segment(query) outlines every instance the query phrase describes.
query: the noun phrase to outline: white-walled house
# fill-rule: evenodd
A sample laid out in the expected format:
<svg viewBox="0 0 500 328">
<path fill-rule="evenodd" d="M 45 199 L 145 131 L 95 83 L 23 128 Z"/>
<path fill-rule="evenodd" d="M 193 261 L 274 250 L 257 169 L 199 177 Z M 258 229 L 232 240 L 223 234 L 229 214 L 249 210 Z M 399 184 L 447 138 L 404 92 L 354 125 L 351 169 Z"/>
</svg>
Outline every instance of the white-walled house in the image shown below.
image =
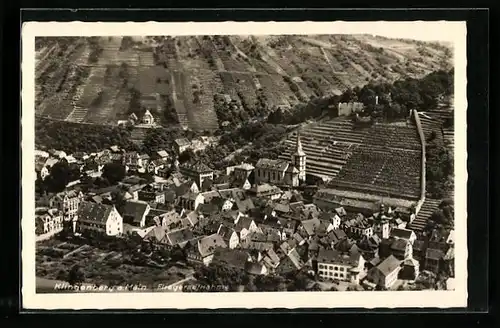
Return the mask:
<svg viewBox="0 0 500 328">
<path fill-rule="evenodd" d="M 151 208 L 147 202 L 141 201 L 128 200 L 125 204 L 122 211 L 123 219 L 126 223 L 136 226 L 141 227 L 145 227 L 146 217 L 151 209 Z"/>
<path fill-rule="evenodd" d="M 82 191 L 77 191 L 71 190 L 67 191 L 61 192 L 53 196 L 49 201 L 49 206 L 52 208 L 56 208 L 61 211 L 63 217 L 65 221 L 69 221 L 76 220 L 79 206 L 82 201 L 84 197 Z"/>
<path fill-rule="evenodd" d="M 63 230 L 63 218 L 59 210 L 55 209 L 50 209 L 36 215 L 36 227 L 35 232 L 37 236 L 42 235 L 52 235 L 57 233 Z"/>
<path fill-rule="evenodd" d="M 240 240 L 244 240 L 250 233 L 255 232 L 259 232 L 259 229 L 253 219 L 248 217 L 239 217 L 235 222 L 235 231 L 239 233 L 239 236 Z"/>
<path fill-rule="evenodd" d="M 89 230 L 103 233 L 109 236 L 120 236 L 123 232 L 123 219 L 116 209 L 113 205 L 109 205 L 87 202 L 82 202 L 78 211 L 77 230 L 81 232 Z"/>
<path fill-rule="evenodd" d="M 203 264 L 207 266 L 211 263 L 214 256 L 215 250 L 220 247 L 224 248 L 228 247 L 221 236 L 217 234 L 211 234 L 213 235 L 206 236 L 198 240 L 188 252 L 187 258 L 189 263 L 190 262 L 199 264 Z"/>
<path fill-rule="evenodd" d="M 371 269 L 368 273 L 368 279 L 377 285 L 383 288 L 390 288 L 396 281 L 398 277 L 399 272 L 402 268 L 401 263 L 403 262 L 392 255 L 390 255 L 379 264 Z"/>
<path fill-rule="evenodd" d="M 335 229 L 339 229 L 341 223 L 341 219 L 339 215 L 337 214 L 336 213 L 332 219 L 332 223 L 334 231 Z"/>
<path fill-rule="evenodd" d="M 225 226 L 221 224 L 217 232 L 217 234 L 221 236 L 231 250 L 237 247 L 239 243 L 239 238 L 237 232 L 232 228 Z"/>
<path fill-rule="evenodd" d="M 317 259 L 318 267 L 318 275 L 325 279 L 346 281 L 359 284 L 360 276 L 364 270 L 365 262 L 366 262 L 362 255 L 358 250 L 356 246 L 347 253 L 342 253 L 336 250 L 330 249 L 320 249 Z"/>
<path fill-rule="evenodd" d="M 390 237 L 396 238 L 399 239 L 403 239 L 408 240 L 412 245 L 417 238 L 415 233 L 413 230 L 400 228 L 393 228 L 390 233 Z"/>
</svg>

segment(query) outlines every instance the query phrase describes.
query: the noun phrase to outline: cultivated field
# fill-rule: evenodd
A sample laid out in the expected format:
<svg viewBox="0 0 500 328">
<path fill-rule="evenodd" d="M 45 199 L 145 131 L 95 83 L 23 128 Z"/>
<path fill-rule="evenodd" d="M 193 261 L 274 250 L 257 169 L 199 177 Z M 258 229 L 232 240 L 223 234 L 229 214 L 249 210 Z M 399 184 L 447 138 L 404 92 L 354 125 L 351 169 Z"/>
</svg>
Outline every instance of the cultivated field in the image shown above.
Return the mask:
<svg viewBox="0 0 500 328">
<path fill-rule="evenodd" d="M 364 35 L 318 35 L 314 36 L 218 36 L 144 37 L 37 38 L 36 60 L 36 113 L 41 116 L 68 121 L 105 124 L 115 124 L 131 112 L 132 94 L 138 94 L 144 107 L 153 107 L 153 115 L 164 124 L 172 124 L 163 119 L 166 102 L 158 102 L 154 107 L 144 99 L 153 99 L 157 94 L 171 98 L 180 125 L 199 130 L 214 130 L 222 123 L 214 107 L 214 97 L 226 95 L 250 117 L 262 114 L 281 106 L 292 107 L 297 103 L 307 101 L 311 96 L 320 97 L 341 93 L 348 88 L 362 85 L 373 80 L 386 82 L 409 76 L 420 77 L 433 70 L 450 68 L 451 50 L 440 45 L 403 40 L 395 40 Z"/>
<path fill-rule="evenodd" d="M 119 251 L 112 251 L 100 249 L 93 246 L 76 244 L 55 239 L 52 239 L 37 243 L 36 258 L 36 275 L 41 281 L 40 288 L 47 292 L 52 282 L 56 280 L 60 282 L 67 281 L 69 272 L 74 265 L 78 265 L 84 273 L 84 283 L 112 285 L 141 284 L 150 287 L 160 284 L 169 284 L 192 277 L 193 270 L 187 267 L 174 265 L 162 266 L 153 266 L 149 264 L 139 265 L 132 263 L 128 256 Z"/>
</svg>

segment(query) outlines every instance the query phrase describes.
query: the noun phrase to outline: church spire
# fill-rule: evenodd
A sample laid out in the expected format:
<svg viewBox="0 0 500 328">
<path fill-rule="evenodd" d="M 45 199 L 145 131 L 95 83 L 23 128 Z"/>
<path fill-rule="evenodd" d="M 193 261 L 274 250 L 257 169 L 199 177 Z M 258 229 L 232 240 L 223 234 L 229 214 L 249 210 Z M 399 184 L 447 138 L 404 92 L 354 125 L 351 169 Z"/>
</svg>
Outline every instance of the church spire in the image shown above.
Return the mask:
<svg viewBox="0 0 500 328">
<path fill-rule="evenodd" d="M 298 180 L 304 182 L 305 182 L 306 178 L 306 154 L 303 150 L 300 135 L 300 130 L 298 130 L 297 133 L 296 150 L 294 154 L 291 155 L 292 163 L 296 168 L 298 171 Z"/>
<path fill-rule="evenodd" d="M 306 155 L 302 148 L 302 145 L 300 137 L 300 129 L 297 133 L 296 148 L 296 154 L 300 156 L 304 156 Z"/>
</svg>

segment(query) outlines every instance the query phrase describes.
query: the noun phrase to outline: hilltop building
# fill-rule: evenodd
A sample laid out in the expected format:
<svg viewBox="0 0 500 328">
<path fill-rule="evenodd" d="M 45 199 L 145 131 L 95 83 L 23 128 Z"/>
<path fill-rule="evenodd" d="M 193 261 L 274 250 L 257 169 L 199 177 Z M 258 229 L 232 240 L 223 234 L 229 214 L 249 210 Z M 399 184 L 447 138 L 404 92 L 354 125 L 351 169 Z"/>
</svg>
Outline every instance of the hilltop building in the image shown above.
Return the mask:
<svg viewBox="0 0 500 328">
<path fill-rule="evenodd" d="M 142 121 L 143 124 L 153 125 L 154 123 L 154 118 L 153 116 L 149 110 L 146 110 L 146 111 L 143 116 L 141 121 Z"/>
<path fill-rule="evenodd" d="M 306 168 L 306 155 L 302 148 L 300 137 L 300 133 L 297 136 L 297 145 L 295 153 L 292 154 L 290 162 L 278 159 L 279 160 L 267 159 L 263 158 L 258 161 L 255 167 L 255 180 L 256 184 L 269 183 L 290 185 L 294 187 L 299 186 L 300 182 L 305 182 Z"/>
<path fill-rule="evenodd" d="M 360 102 L 342 102 L 338 104 L 338 115 L 341 116 L 349 116 L 354 113 L 358 113 L 362 111 L 364 107 L 364 104 Z"/>
</svg>

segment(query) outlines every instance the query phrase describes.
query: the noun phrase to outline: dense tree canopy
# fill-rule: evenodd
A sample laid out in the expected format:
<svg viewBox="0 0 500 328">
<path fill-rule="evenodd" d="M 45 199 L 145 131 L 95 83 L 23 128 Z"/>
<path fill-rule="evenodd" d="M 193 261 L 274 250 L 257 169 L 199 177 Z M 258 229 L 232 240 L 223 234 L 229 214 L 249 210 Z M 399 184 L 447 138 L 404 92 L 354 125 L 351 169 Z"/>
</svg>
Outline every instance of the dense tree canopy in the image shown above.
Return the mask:
<svg viewBox="0 0 500 328">
<path fill-rule="evenodd" d="M 189 139 L 194 138 L 200 136 L 200 133 L 189 130 L 184 131 L 180 128 L 165 128 L 161 129 L 150 129 L 147 133 L 143 141 L 143 150 L 150 152 L 161 150 L 172 151 L 175 139 L 181 138 L 185 138 Z"/>
<path fill-rule="evenodd" d="M 116 163 L 112 162 L 104 165 L 102 175 L 102 177 L 108 180 L 111 185 L 117 184 L 119 182 L 126 176 L 126 170 L 125 166 L 120 163 Z"/>
<path fill-rule="evenodd" d="M 204 150 L 196 153 L 189 153 L 189 158 L 183 158 L 183 160 L 190 161 L 202 161 L 216 169 L 220 169 L 225 166 L 235 164 L 244 161 L 256 162 L 260 158 L 277 158 L 280 153 L 284 150 L 284 146 L 281 142 L 293 128 L 282 125 L 271 124 L 258 121 L 247 124 L 228 132 L 222 134 L 218 145 L 208 147 Z M 233 154 L 232 159 L 228 160 L 226 158 L 229 154 Z M 236 154 L 232 153 L 238 149 L 242 150 Z"/>
<path fill-rule="evenodd" d="M 267 275 L 265 276 L 257 276 L 255 279 L 254 283 L 258 291 L 285 291 L 287 290 L 286 279 L 278 275 Z"/>
<path fill-rule="evenodd" d="M 373 116 L 380 116 L 388 120 L 406 118 L 411 109 L 428 110 L 436 107 L 441 97 L 453 94 L 453 70 L 450 71 L 436 71 L 420 79 L 409 78 L 390 83 L 370 82 L 362 88 L 357 87 L 347 90 L 339 96 L 314 97 L 305 103 L 300 104 L 289 110 L 279 109 L 271 112 L 268 116 L 268 122 L 275 124 L 297 124 L 313 118 L 317 118 L 327 113 L 336 115 L 336 109 L 339 102 L 362 102 L 365 106 L 365 111 Z M 378 95 L 378 104 L 375 103 Z"/>
<path fill-rule="evenodd" d="M 137 150 L 138 147 L 130 140 L 130 131 L 126 129 L 110 126 L 82 124 L 73 123 L 37 118 L 35 126 L 35 136 L 36 146 L 42 149 L 61 149 L 68 153 L 80 151 L 87 152 L 97 152 L 115 145 L 127 150 Z"/>
<path fill-rule="evenodd" d="M 408 115 L 408 111 L 413 109 L 420 110 L 425 110 L 434 109 L 438 104 L 440 97 L 449 96 L 453 93 L 453 84 L 454 74 L 453 70 L 449 71 L 444 71 L 440 70 L 429 74 L 421 79 L 408 78 L 403 80 L 398 80 L 392 84 L 386 83 L 381 84 L 373 82 L 367 84 L 358 91 L 353 90 L 353 92 L 347 91 L 340 97 L 345 101 L 355 101 L 356 99 L 364 104 L 368 112 L 372 112 L 376 110 L 376 96 L 378 96 L 378 102 L 384 117 L 390 119 L 399 118 L 403 118 Z"/>
<path fill-rule="evenodd" d="M 249 280 L 248 275 L 242 270 L 227 266 L 218 264 L 211 263 L 208 267 L 204 266 L 199 267 L 194 276 L 198 281 L 209 286 L 226 286 L 233 290 L 239 286 L 248 284 Z"/>
<path fill-rule="evenodd" d="M 452 186 L 449 184 L 454 174 L 453 160 L 452 156 L 446 147 L 438 142 L 437 139 L 432 139 L 427 141 L 426 150 L 426 170 L 427 192 L 434 198 L 438 199 L 443 198 Z"/>
<path fill-rule="evenodd" d="M 68 274 L 67 281 L 71 286 L 77 285 L 85 281 L 85 276 L 83 271 L 80 266 L 76 265 L 74 265 L 70 270 Z"/>
<path fill-rule="evenodd" d="M 56 192 L 61 192 L 66 188 L 67 184 L 80 178 L 80 171 L 77 165 L 69 165 L 66 161 L 62 160 L 54 164 L 49 170 L 50 175 L 41 183 L 39 191 Z"/>
</svg>

